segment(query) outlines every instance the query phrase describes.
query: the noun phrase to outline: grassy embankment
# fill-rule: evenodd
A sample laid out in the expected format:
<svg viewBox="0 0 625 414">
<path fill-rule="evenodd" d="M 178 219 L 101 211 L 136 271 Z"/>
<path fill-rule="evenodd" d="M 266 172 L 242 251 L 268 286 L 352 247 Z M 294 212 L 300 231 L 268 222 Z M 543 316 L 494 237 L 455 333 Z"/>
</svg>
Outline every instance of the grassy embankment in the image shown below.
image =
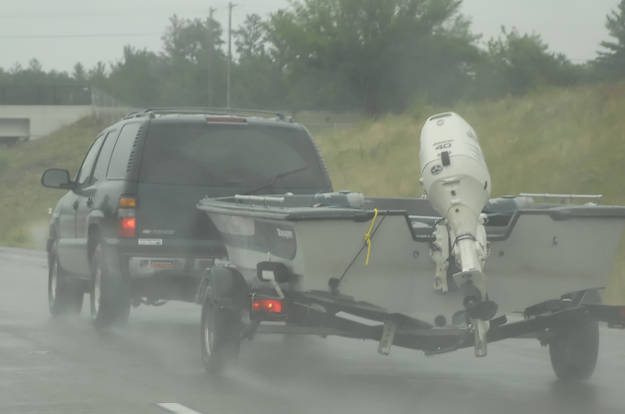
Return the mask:
<svg viewBox="0 0 625 414">
<path fill-rule="evenodd" d="M 473 104 L 460 104 L 452 108 L 418 107 L 401 116 L 389 116 L 376 120 L 361 120 L 349 125 L 341 124 L 343 117 L 329 116 L 331 128 L 322 127 L 318 117 L 301 116 L 304 123 L 309 123 L 325 157 L 336 188 L 361 191 L 369 195 L 408 196 L 419 194 L 418 137 L 423 119 L 432 113 L 452 109 L 458 112 L 470 122 L 478 133 L 493 179 L 493 196 L 523 192 L 602 193 L 606 203 L 625 204 L 625 83 L 576 87 L 572 89 L 551 89 L 530 94 L 521 98 L 508 98 L 493 102 Z M 55 166 L 76 170 L 89 144 L 103 125 L 91 119 L 87 119 L 40 140 L 21 144 L 12 148 L 0 148 L 0 244 L 42 248 L 48 208 L 53 206 L 62 192 L 40 188 L 39 179 L 44 168 Z M 619 275 L 615 279 L 611 292 L 625 296 L 625 245 L 621 245 Z M 360 119 L 351 117 L 350 122 Z"/>
<path fill-rule="evenodd" d="M 39 140 L 21 143 L 12 147 L 0 147 L 0 245 L 40 248 L 44 247 L 47 233 L 48 209 L 53 208 L 63 192 L 59 190 L 45 189 L 40 184 L 40 178 L 43 171 L 50 167 L 67 168 L 72 174 L 76 172 L 86 151 L 98 132 L 105 126 L 91 118 L 87 118 Z"/>
</svg>

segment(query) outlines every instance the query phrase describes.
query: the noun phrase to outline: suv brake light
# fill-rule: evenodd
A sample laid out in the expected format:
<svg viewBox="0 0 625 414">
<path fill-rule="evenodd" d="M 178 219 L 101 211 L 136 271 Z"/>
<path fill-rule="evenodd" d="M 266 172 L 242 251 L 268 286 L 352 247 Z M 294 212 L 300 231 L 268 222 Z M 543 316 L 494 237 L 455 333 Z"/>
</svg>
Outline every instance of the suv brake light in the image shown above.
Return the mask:
<svg viewBox="0 0 625 414">
<path fill-rule="evenodd" d="M 136 218 L 132 217 L 133 218 L 120 218 L 118 224 L 118 232 L 120 237 L 131 238 L 135 237 L 136 223 Z"/>
<path fill-rule="evenodd" d="M 124 238 L 132 238 L 136 237 L 136 219 L 135 214 L 136 198 L 122 196 L 119 201 L 118 218 L 118 236 Z"/>
</svg>

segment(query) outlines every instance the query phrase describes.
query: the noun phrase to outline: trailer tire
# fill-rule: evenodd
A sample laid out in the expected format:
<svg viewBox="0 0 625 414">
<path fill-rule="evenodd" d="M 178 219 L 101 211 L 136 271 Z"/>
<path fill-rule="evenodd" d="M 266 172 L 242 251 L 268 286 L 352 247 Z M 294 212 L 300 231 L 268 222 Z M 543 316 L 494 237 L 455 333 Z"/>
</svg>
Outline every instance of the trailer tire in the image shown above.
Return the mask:
<svg viewBox="0 0 625 414">
<path fill-rule="evenodd" d="M 582 381 L 590 378 L 596 366 L 599 346 L 599 331 L 598 322 L 587 319 L 581 319 L 570 323 L 563 327 L 554 331 L 554 335 L 549 344 L 549 350 L 552 367 L 556 375 L 560 380 L 567 381 Z"/>
<path fill-rule="evenodd" d="M 69 281 L 65 272 L 60 265 L 57 254 L 56 245 L 56 241 L 54 241 L 49 252 L 48 269 L 48 299 L 49 309 L 51 316 L 56 317 L 65 314 L 79 314 L 82 308 L 84 293 L 81 287 L 78 283 Z"/>
<path fill-rule="evenodd" d="M 91 260 L 91 285 L 90 289 L 91 319 L 96 329 L 106 329 L 113 325 L 126 323 L 128 320 L 131 306 L 129 286 L 124 280 L 122 275 L 117 272 L 111 271 L 106 255 L 100 243 L 98 243 L 94 249 Z"/>
<path fill-rule="evenodd" d="M 218 374 L 228 365 L 232 362 L 237 359 L 240 350 L 241 336 L 241 319 L 240 312 L 218 305 L 212 298 L 208 297 L 204 301 L 202 306 L 201 323 L 201 355 L 203 364 L 207 372 L 211 374 Z"/>
</svg>

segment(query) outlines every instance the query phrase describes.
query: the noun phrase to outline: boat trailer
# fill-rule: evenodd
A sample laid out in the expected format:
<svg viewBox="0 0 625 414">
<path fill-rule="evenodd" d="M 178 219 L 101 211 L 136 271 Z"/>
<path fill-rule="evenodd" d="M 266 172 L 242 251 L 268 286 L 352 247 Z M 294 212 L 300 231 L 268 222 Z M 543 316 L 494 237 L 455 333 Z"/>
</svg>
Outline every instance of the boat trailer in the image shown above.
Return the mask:
<svg viewBox="0 0 625 414">
<path fill-rule="evenodd" d="M 326 336 L 331 335 L 379 341 L 378 353 L 388 355 L 393 345 L 422 351 L 427 355 L 440 354 L 474 346 L 474 335 L 469 321 L 463 321 L 457 325 L 437 326 L 399 313 L 390 313 L 374 305 L 339 296 L 333 296 L 325 292 L 294 293 L 283 299 L 272 296 L 254 294 L 251 299 L 252 307 L 250 314 L 252 323 L 243 336 L 250 339 L 256 334 L 302 334 Z M 513 322 L 504 314 L 489 321 L 488 343 L 511 338 L 536 338 L 543 345 L 549 344 L 554 331 L 581 320 L 587 320 L 607 323 L 609 327 L 625 329 L 625 306 L 615 306 L 595 304 L 585 304 L 580 301 L 587 291 L 564 295 L 561 299 L 549 301 L 529 307 Z M 261 306 L 268 301 L 279 304 L 279 312 L 273 312 Z M 282 324 L 265 324 L 265 322 L 285 322 Z"/>
</svg>

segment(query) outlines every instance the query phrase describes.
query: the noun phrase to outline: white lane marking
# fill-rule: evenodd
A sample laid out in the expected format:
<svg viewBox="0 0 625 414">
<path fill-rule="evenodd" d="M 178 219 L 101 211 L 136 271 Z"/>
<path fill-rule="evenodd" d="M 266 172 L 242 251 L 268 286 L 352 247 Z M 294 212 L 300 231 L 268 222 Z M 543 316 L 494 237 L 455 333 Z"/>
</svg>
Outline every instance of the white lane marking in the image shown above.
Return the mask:
<svg viewBox="0 0 625 414">
<path fill-rule="evenodd" d="M 176 414 L 202 414 L 189 408 L 181 404 L 177 403 L 157 403 L 158 406 L 169 412 Z"/>
</svg>

